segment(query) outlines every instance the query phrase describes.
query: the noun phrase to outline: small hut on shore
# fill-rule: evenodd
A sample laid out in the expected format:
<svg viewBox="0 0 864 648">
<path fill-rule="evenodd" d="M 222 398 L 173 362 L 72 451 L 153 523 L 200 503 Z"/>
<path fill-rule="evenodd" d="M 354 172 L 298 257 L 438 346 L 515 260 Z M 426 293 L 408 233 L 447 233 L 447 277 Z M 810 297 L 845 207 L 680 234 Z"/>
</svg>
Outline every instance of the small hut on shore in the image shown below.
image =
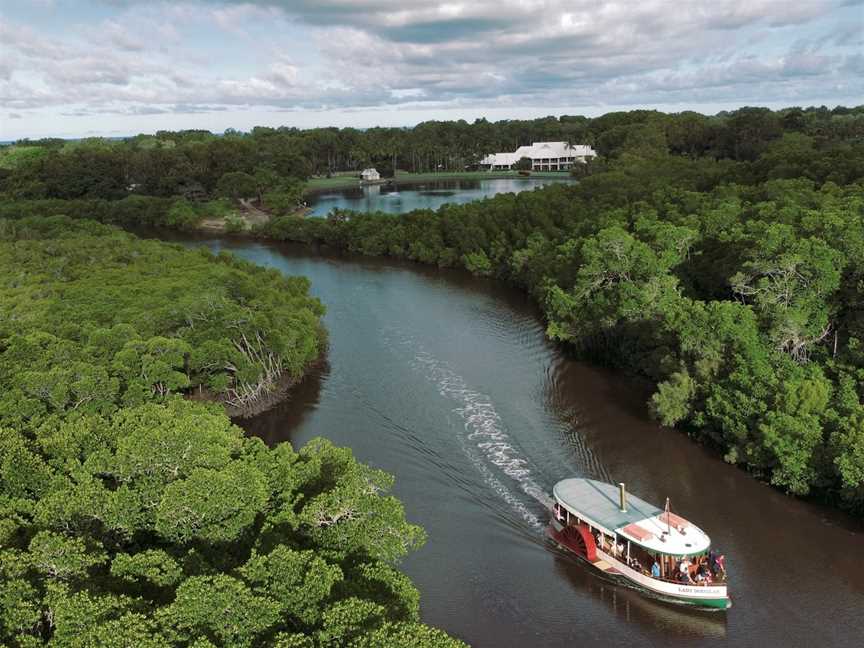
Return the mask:
<svg viewBox="0 0 864 648">
<path fill-rule="evenodd" d="M 367 168 L 362 170 L 360 175 L 362 182 L 371 182 L 380 180 L 380 175 L 378 171 L 374 168 Z"/>
</svg>

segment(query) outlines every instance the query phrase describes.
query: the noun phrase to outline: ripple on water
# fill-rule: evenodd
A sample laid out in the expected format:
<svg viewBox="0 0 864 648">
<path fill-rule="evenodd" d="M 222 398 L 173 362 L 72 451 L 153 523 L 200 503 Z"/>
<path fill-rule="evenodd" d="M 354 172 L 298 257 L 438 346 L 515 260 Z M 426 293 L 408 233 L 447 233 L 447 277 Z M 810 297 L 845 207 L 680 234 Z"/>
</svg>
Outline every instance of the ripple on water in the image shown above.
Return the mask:
<svg viewBox="0 0 864 648">
<path fill-rule="evenodd" d="M 456 402 L 452 412 L 462 420 L 462 432 L 457 439 L 465 455 L 478 471 L 485 484 L 510 506 L 530 527 L 539 530 L 543 528 L 546 519 L 538 512 L 545 510 L 546 492 L 535 480 L 529 462 L 513 444 L 492 401 L 488 396 L 470 388 L 464 379 L 443 362 L 437 359 L 414 340 L 404 337 L 399 340 L 400 346 L 413 348 L 414 353 L 412 366 L 433 383 L 441 396 Z M 526 501 L 521 497 L 520 492 L 533 500 Z"/>
</svg>

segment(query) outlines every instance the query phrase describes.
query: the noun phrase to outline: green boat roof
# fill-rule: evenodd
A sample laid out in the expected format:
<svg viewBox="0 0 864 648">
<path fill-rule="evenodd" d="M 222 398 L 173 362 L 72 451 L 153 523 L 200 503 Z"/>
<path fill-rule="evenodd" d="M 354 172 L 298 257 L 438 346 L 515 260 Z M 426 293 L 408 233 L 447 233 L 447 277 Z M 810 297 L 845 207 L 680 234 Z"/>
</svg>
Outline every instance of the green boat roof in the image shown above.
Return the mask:
<svg viewBox="0 0 864 648">
<path fill-rule="evenodd" d="M 664 511 L 629 493 L 626 499 L 626 512 L 622 512 L 619 507 L 619 487 L 604 482 L 583 478 L 570 478 L 558 482 L 553 489 L 554 497 L 575 514 L 580 514 L 611 532 L 628 525 L 660 514 Z"/>
</svg>

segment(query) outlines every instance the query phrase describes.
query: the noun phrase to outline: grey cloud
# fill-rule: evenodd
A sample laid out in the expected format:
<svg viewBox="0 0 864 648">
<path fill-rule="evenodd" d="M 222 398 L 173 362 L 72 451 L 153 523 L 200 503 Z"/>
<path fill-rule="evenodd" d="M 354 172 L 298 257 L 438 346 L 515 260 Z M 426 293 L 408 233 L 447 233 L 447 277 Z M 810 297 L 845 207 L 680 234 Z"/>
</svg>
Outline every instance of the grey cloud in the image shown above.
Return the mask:
<svg viewBox="0 0 864 648">
<path fill-rule="evenodd" d="M 165 114 L 171 112 L 166 108 L 153 105 L 135 105 L 124 108 L 124 114 L 141 115 L 146 115 Z"/>
<path fill-rule="evenodd" d="M 44 73 L 56 84 L 77 86 L 95 84 L 127 85 L 131 78 L 128 70 L 121 66 L 116 66 L 102 62 L 99 66 L 92 60 L 85 59 L 68 62 L 45 68 Z"/>
<path fill-rule="evenodd" d="M 798 26 L 817 20 L 843 4 L 843 0 L 812 0 L 791 4 L 784 0 L 689 0 L 672 6 L 669 0 L 477 0 L 436 5 L 424 0 L 304 0 L 233 3 L 216 0 L 158 5 L 114 0 L 112 5 L 146 7 L 151 19 L 163 7 L 168 27 L 135 29 L 149 35 L 146 42 L 132 33 L 120 15 L 99 25 L 97 44 L 81 47 L 67 41 L 51 42 L 31 30 L 12 35 L 0 20 L 0 40 L 46 84 L 16 84 L 0 62 L 0 102 L 11 108 L 84 105 L 87 113 L 144 115 L 205 112 L 248 107 L 294 110 L 348 109 L 401 104 L 432 106 L 635 104 L 725 100 L 778 101 L 804 93 L 830 100 L 840 86 L 846 93 L 864 92 L 860 77 L 863 56 L 839 50 L 854 48 L 861 36 L 842 24 L 821 40 L 792 39 Z M 292 43 L 283 44 L 284 57 L 268 54 L 260 69 L 248 75 L 220 75 L 208 59 L 191 49 L 174 26 L 207 24 L 242 35 L 244 20 L 294 20 L 317 34 L 322 63 L 307 71 L 291 61 Z M 763 53 L 752 41 L 778 33 L 787 34 L 792 45 L 781 55 Z"/>
<path fill-rule="evenodd" d="M 179 113 L 188 113 L 192 114 L 199 113 L 209 113 L 226 111 L 230 108 L 224 105 L 208 105 L 186 104 L 175 104 L 166 112 Z"/>
<path fill-rule="evenodd" d="M 396 42 L 423 43 L 440 43 L 466 37 L 475 37 L 479 34 L 509 27 L 512 24 L 508 20 L 489 17 L 472 17 L 461 19 L 445 19 L 423 22 L 410 23 L 402 26 L 384 27 L 378 31 L 385 37 Z"/>
<path fill-rule="evenodd" d="M 861 47 L 864 43 L 864 15 L 861 20 L 847 25 L 841 25 L 832 33 L 827 36 L 835 45 L 843 47 Z"/>
<path fill-rule="evenodd" d="M 115 47 L 119 49 L 134 52 L 138 52 L 143 51 L 146 47 L 145 42 L 132 34 L 122 25 L 110 19 L 93 30 L 94 37 L 101 38 L 107 38 L 110 43 Z"/>
<path fill-rule="evenodd" d="M 96 104 L 89 106 L 61 112 L 61 116 L 80 117 L 84 116 L 89 117 L 103 115 L 121 115 L 144 116 L 167 114 L 198 114 L 227 111 L 228 107 L 224 105 L 193 104 L 189 103 L 156 105 L 142 104 L 123 105 L 111 103 L 112 104 Z"/>
<path fill-rule="evenodd" d="M 840 68 L 843 72 L 848 74 L 853 78 L 857 78 L 860 87 L 861 83 L 861 79 L 864 78 L 864 53 L 857 53 L 846 58 L 843 64 Z"/>
<path fill-rule="evenodd" d="M 476 34 L 500 29 L 531 30 L 549 18 L 566 13 L 588 18 L 588 23 L 601 23 L 606 15 L 617 21 L 635 18 L 638 28 L 648 34 L 666 31 L 671 26 L 686 25 L 692 28 L 736 29 L 761 21 L 774 26 L 794 25 L 810 20 L 830 8 L 844 4 L 843 0 L 810 0 L 791 4 L 785 0 L 690 0 L 672 5 L 668 0 L 605 0 L 479 0 L 441 4 L 420 0 L 402 0 L 398 3 L 376 0 L 256 0 L 255 4 L 279 8 L 301 21 L 318 26 L 349 26 L 367 30 L 383 35 L 393 35 L 404 41 L 414 28 L 423 38 L 413 42 L 426 42 L 432 30 L 441 29 L 443 41 L 451 26 L 450 37 L 461 34 L 460 24 L 474 25 Z"/>
</svg>

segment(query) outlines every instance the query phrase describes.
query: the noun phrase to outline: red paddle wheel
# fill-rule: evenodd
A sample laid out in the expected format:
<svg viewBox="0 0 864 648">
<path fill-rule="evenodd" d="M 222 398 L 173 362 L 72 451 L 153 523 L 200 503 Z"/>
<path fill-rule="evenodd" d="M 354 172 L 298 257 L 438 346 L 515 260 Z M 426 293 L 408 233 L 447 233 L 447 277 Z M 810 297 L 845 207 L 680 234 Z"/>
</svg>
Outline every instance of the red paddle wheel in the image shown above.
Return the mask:
<svg viewBox="0 0 864 648">
<path fill-rule="evenodd" d="M 569 526 L 559 531 L 552 526 L 549 527 L 549 534 L 552 539 L 568 549 L 592 562 L 596 561 L 596 543 L 594 538 L 588 529 L 587 525 L 583 524 L 577 526 Z"/>
</svg>

